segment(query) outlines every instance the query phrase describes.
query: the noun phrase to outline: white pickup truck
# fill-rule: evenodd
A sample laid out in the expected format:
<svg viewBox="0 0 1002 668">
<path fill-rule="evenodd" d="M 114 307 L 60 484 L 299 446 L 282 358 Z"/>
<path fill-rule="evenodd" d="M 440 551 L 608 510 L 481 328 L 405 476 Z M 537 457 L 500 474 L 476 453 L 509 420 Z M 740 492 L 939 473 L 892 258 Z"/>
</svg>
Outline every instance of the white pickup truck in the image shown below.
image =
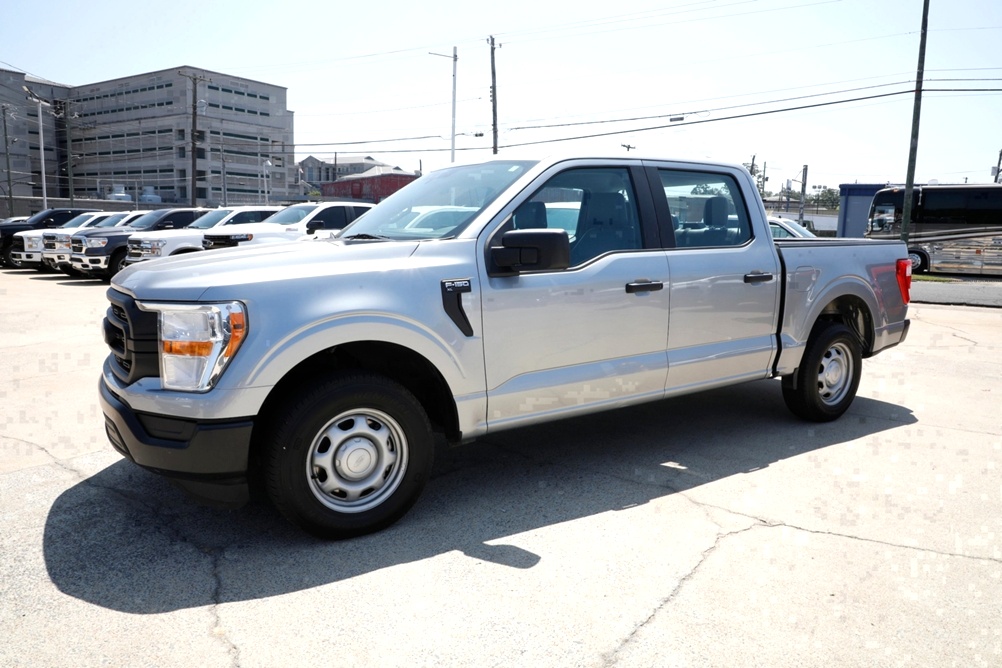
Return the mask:
<svg viewBox="0 0 1002 668">
<path fill-rule="evenodd" d="M 291 205 L 263 221 L 256 223 L 249 223 L 228 227 L 224 230 L 213 230 L 206 233 L 201 244 L 205 250 L 211 250 L 271 243 L 296 241 L 307 235 L 312 235 L 320 230 L 339 231 L 375 205 L 359 201 L 341 201 L 339 202 L 309 203 Z"/>
<path fill-rule="evenodd" d="M 139 466 L 168 476 L 199 498 L 239 506 L 258 481 L 287 518 L 318 536 L 339 538 L 377 530 L 399 519 L 414 503 L 431 472 L 434 432 L 458 444 L 498 431 L 749 381 L 780 378 L 786 405 L 805 420 L 835 420 L 849 408 L 860 380 L 862 360 L 905 340 L 911 272 L 905 245 L 891 241 L 812 239 L 772 241 L 763 204 L 748 173 L 741 166 L 638 158 L 575 158 L 533 161 L 501 160 L 434 171 L 397 192 L 332 239 L 226 250 L 130 266 L 113 279 L 104 331 L 111 352 L 104 364 L 100 392 L 108 437 L 115 448 Z M 446 226 L 412 225 L 437 206 L 449 212 Z"/>
<path fill-rule="evenodd" d="M 128 239 L 126 260 L 129 264 L 203 250 L 202 244 L 204 235 L 210 230 L 217 231 L 223 226 L 240 226 L 259 223 L 265 219 L 282 210 L 282 206 L 262 205 L 249 205 L 217 208 L 204 214 L 187 227 L 134 233 Z"/>
</svg>

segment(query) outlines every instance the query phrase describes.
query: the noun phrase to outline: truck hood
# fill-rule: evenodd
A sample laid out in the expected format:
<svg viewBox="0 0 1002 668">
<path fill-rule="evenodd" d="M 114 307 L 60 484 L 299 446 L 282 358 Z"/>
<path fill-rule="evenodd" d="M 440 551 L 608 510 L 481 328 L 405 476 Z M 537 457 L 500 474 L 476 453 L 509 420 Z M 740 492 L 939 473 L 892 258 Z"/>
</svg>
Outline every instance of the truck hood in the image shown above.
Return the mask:
<svg viewBox="0 0 1002 668">
<path fill-rule="evenodd" d="M 108 237 L 129 236 L 139 231 L 134 228 L 128 227 L 110 227 L 106 228 L 91 228 L 77 229 L 73 236 L 104 237 Z"/>
<path fill-rule="evenodd" d="M 289 295 L 309 293 L 307 283 L 318 281 L 329 289 L 331 277 L 397 269 L 410 258 L 421 242 L 415 241 L 352 242 L 334 241 L 303 241 L 289 243 L 216 250 L 182 255 L 135 264 L 117 273 L 112 286 L 143 300 L 186 301 L 238 299 L 254 293 L 253 285 L 266 283 L 275 286 L 296 280 L 304 281 L 302 286 L 282 285 Z"/>
</svg>

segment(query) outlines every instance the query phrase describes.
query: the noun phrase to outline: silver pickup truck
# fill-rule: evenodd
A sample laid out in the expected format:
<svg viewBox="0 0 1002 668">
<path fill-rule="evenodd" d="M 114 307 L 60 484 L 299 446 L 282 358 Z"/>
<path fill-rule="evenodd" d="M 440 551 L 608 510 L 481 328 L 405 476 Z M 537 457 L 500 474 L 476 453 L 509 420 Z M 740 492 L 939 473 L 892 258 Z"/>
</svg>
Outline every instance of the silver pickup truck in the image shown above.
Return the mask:
<svg viewBox="0 0 1002 668">
<path fill-rule="evenodd" d="M 431 472 L 434 433 L 458 444 L 503 430 L 754 380 L 780 378 L 786 406 L 805 420 L 832 421 L 848 410 L 860 382 L 861 360 L 905 340 L 911 274 L 905 245 L 891 241 L 803 239 L 772 241 L 763 204 L 748 173 L 739 166 L 666 160 L 578 158 L 535 161 L 499 160 L 428 173 L 366 213 L 335 239 L 215 251 L 142 263 L 120 272 L 111 286 L 104 333 L 111 352 L 104 364 L 100 392 L 108 437 L 116 449 L 140 466 L 165 475 L 201 499 L 232 506 L 245 502 L 251 485 L 259 483 L 286 517 L 318 536 L 338 538 L 374 531 L 398 520 L 415 502 Z"/>
</svg>

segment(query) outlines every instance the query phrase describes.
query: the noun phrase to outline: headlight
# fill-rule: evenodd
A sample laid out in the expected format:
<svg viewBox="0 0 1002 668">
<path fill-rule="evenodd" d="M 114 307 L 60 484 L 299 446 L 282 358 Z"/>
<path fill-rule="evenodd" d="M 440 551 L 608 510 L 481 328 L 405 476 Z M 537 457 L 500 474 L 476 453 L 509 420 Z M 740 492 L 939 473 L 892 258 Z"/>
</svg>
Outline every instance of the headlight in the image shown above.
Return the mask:
<svg viewBox="0 0 1002 668">
<path fill-rule="evenodd" d="M 26 237 L 25 242 L 25 250 L 39 250 L 42 246 L 42 239 L 39 237 Z"/>
<path fill-rule="evenodd" d="M 70 235 L 56 235 L 55 249 L 70 249 Z"/>
<path fill-rule="evenodd" d="M 141 242 L 140 246 L 143 255 L 154 256 L 160 256 L 162 249 L 166 244 L 166 240 L 161 239 L 157 240 L 150 240 Z"/>
<path fill-rule="evenodd" d="M 213 387 L 240 346 L 247 334 L 245 308 L 239 301 L 216 304 L 173 304 L 140 302 L 139 307 L 147 311 L 159 311 L 159 350 L 161 382 L 164 389 L 205 393 Z"/>
<path fill-rule="evenodd" d="M 86 238 L 85 241 L 86 246 L 90 248 L 95 248 L 104 247 L 108 242 L 108 238 Z"/>
<path fill-rule="evenodd" d="M 249 233 L 245 233 L 243 234 L 235 234 L 229 235 L 230 240 L 239 242 L 253 240 L 253 234 Z"/>
</svg>

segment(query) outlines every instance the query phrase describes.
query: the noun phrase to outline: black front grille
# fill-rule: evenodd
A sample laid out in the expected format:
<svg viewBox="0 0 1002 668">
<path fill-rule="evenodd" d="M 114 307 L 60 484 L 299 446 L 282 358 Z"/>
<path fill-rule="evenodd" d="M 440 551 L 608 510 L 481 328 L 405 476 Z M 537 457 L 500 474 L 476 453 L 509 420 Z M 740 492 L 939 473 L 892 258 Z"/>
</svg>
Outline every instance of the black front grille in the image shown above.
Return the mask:
<svg viewBox="0 0 1002 668">
<path fill-rule="evenodd" d="M 71 249 L 73 253 L 83 253 L 85 249 L 83 239 L 77 238 L 71 238 Z"/>
<path fill-rule="evenodd" d="M 43 248 L 46 250 L 54 250 L 56 245 L 56 234 L 43 234 Z"/>
<path fill-rule="evenodd" d="M 116 363 L 111 367 L 116 376 L 125 384 L 130 384 L 144 377 L 159 377 L 158 338 L 157 331 L 158 313 L 140 310 L 133 298 L 112 288 L 106 293 L 110 304 L 103 322 L 105 341 L 109 347 Z"/>
<path fill-rule="evenodd" d="M 12 238 L 12 250 L 22 252 L 25 250 L 24 238 L 18 235 L 14 235 Z"/>
<path fill-rule="evenodd" d="M 205 250 L 213 249 L 235 247 L 239 246 L 239 242 L 232 239 L 228 236 L 220 235 L 204 235 L 202 245 Z"/>
</svg>

